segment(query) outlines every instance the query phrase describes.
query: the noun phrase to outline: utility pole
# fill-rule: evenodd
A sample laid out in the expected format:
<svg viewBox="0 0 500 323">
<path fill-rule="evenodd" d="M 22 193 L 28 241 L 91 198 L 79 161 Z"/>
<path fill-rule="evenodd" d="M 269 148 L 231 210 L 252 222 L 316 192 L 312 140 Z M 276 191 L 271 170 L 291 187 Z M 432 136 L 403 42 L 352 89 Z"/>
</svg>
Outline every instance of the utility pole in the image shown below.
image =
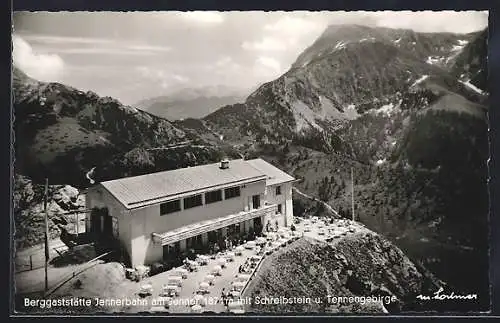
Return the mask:
<svg viewBox="0 0 500 323">
<path fill-rule="evenodd" d="M 355 218 L 355 213 L 354 196 L 354 180 L 353 171 L 353 167 L 351 167 L 351 195 L 352 213 L 352 219 L 354 222 Z"/>
<path fill-rule="evenodd" d="M 45 282 L 45 292 L 49 291 L 48 290 L 48 272 L 49 250 L 49 236 L 48 215 L 47 209 L 48 191 L 48 178 L 46 178 L 45 182 L 44 203 L 44 209 L 45 231 Z"/>
</svg>

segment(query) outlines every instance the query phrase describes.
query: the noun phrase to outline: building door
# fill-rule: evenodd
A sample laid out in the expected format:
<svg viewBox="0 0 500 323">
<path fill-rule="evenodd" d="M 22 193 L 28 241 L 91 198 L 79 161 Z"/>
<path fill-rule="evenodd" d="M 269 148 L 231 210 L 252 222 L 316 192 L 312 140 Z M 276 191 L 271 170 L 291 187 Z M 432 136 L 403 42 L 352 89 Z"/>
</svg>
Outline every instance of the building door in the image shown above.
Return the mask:
<svg viewBox="0 0 500 323">
<path fill-rule="evenodd" d="M 163 248 L 163 259 L 166 261 L 170 260 L 171 258 L 173 246 L 171 245 L 164 245 Z"/>
<path fill-rule="evenodd" d="M 256 209 L 260 208 L 260 195 L 253 195 L 252 198 L 252 205 L 253 209 Z"/>
<path fill-rule="evenodd" d="M 211 245 L 212 244 L 217 242 L 217 235 L 216 231 L 212 231 L 208 232 L 208 241 Z"/>
<path fill-rule="evenodd" d="M 180 241 L 177 241 L 174 245 L 174 251 L 173 251 L 175 255 L 180 255 L 181 251 L 180 245 Z"/>
<path fill-rule="evenodd" d="M 99 234 L 101 230 L 100 229 L 101 222 L 100 217 L 100 209 L 95 208 L 93 209 L 92 209 L 90 217 L 90 228 L 92 233 L 95 234 Z"/>
</svg>

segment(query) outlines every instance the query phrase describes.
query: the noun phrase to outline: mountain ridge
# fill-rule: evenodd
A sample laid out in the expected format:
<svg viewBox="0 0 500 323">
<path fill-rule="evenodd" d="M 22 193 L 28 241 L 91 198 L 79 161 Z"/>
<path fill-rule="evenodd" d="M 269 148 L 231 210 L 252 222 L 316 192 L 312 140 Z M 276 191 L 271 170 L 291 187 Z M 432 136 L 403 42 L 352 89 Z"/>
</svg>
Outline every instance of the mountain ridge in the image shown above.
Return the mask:
<svg viewBox="0 0 500 323">
<path fill-rule="evenodd" d="M 15 126 L 16 142 L 16 171 L 39 181 L 46 176 L 56 183 L 60 182 L 80 186 L 89 184 L 85 175 L 88 170 L 99 165 L 96 176 L 106 179 L 116 176 L 135 173 L 130 166 L 120 164 L 130 156 L 137 162 L 142 161 L 146 167 L 142 172 L 155 169 L 154 165 L 149 165 L 149 160 L 156 156 L 161 164 L 157 169 L 174 168 L 179 165 L 175 164 L 176 157 L 181 165 L 216 159 L 220 153 L 217 147 L 210 146 L 194 133 L 187 133 L 176 125 L 167 120 L 135 108 L 121 104 L 118 100 L 108 97 L 101 97 L 90 91 L 85 92 L 57 83 L 38 82 L 14 67 L 13 98 L 16 120 Z M 185 147 L 175 150 L 151 151 L 147 149 L 179 144 L 187 141 L 207 148 L 198 148 L 191 150 L 197 154 L 190 156 Z M 77 162 L 73 169 L 55 166 Z M 114 164 L 117 169 L 113 172 L 109 164 Z M 198 153 L 201 159 L 197 160 Z M 168 165 L 167 161 L 174 163 Z"/>
<path fill-rule="evenodd" d="M 479 290 L 485 301 L 481 306 L 487 307 L 488 289 L 487 266 L 488 195 L 487 191 L 488 127 L 488 95 L 461 80 L 447 63 L 440 65 L 428 60 L 430 52 L 422 52 L 419 57 L 406 51 L 417 38 L 409 35 L 406 44 L 401 39 L 398 45 L 376 40 L 348 44 L 304 64 L 299 64 L 274 80 L 263 84 L 241 104 L 223 107 L 195 124 L 197 132 L 215 133 L 251 158 L 258 155 L 302 180 L 295 185 L 302 191 L 331 205 L 347 218 L 351 218 L 350 167 L 355 171 L 355 211 L 359 220 L 374 230 L 389 237 L 416 261 L 427 267 L 460 290 L 471 292 Z M 449 38 L 448 64 L 467 46 L 478 46 L 475 57 L 486 60 L 485 47 L 472 42 L 465 44 L 462 35 L 445 35 Z M 322 206 L 308 202 L 296 210 L 315 209 L 323 215 Z M 475 269 L 459 267 L 464 260 L 479 264 Z M 318 49 L 321 55 L 326 48 L 335 48 L 339 42 L 333 41 Z M 453 274 L 446 271 L 446 262 L 458 269 Z M 480 33 L 467 34 L 470 41 Z M 465 282 L 462 277 L 476 277 Z M 305 52 L 312 55 L 309 47 Z M 459 39 L 462 47 L 457 49 Z"/>
</svg>

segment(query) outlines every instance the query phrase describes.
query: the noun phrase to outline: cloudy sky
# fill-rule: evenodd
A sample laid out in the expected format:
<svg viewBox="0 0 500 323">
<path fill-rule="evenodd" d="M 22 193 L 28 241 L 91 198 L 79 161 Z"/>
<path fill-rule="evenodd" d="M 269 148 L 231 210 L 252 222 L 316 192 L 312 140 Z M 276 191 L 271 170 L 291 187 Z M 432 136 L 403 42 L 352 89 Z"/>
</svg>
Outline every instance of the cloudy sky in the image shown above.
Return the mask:
<svg viewBox="0 0 500 323">
<path fill-rule="evenodd" d="M 18 12 L 14 14 L 13 49 L 13 62 L 30 76 L 43 81 L 57 81 L 85 90 L 92 90 L 101 95 L 114 97 L 127 104 L 132 104 L 142 99 L 165 94 L 180 88 L 212 86 L 226 86 L 247 92 L 261 83 L 272 80 L 287 70 L 299 54 L 317 38 L 329 24 L 351 23 L 398 28 L 405 28 L 426 32 L 473 32 L 487 27 L 487 13 L 482 12 L 257 12 L 77 12 Z"/>
</svg>

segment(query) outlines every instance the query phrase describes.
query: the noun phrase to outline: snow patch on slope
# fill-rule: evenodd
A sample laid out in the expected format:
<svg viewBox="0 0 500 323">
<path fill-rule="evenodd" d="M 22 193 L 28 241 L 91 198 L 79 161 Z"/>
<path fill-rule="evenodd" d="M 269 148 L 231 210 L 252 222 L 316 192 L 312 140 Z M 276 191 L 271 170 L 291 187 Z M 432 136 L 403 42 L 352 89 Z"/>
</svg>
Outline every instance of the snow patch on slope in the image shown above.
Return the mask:
<svg viewBox="0 0 500 323">
<path fill-rule="evenodd" d="M 351 104 L 347 106 L 344 111 L 344 115 L 345 115 L 347 119 L 353 120 L 358 118 L 359 116 L 360 118 L 360 114 L 357 112 L 356 107 L 354 104 Z"/>
<path fill-rule="evenodd" d="M 318 117 L 324 120 L 325 119 L 345 119 L 345 115 L 337 109 L 329 98 L 323 96 L 319 96 L 319 98 L 321 109 L 320 114 L 319 112 Z"/>
<path fill-rule="evenodd" d="M 343 41 L 339 41 L 341 42 L 338 42 L 334 48 L 336 50 L 344 48 L 347 43 Z"/>
<path fill-rule="evenodd" d="M 471 83 L 469 82 L 471 81 L 458 81 L 465 85 L 469 88 L 476 92 L 476 93 L 480 94 L 484 94 L 484 91 L 480 89 Z"/>
<path fill-rule="evenodd" d="M 442 64 L 444 60 L 445 62 L 446 60 L 446 58 L 445 57 L 437 56 L 429 56 L 426 61 L 426 63 L 433 65 L 436 64 Z"/>
<path fill-rule="evenodd" d="M 374 41 L 377 40 L 373 37 L 369 37 L 371 38 L 364 38 L 359 41 L 360 42 L 370 41 Z"/>
<path fill-rule="evenodd" d="M 416 80 L 411 86 L 412 87 L 413 87 L 419 84 L 429 77 L 429 75 L 423 75 L 423 76 Z"/>
<path fill-rule="evenodd" d="M 393 103 L 389 103 L 389 104 L 384 105 L 381 107 L 375 110 L 375 113 L 380 114 L 384 114 L 388 116 L 391 116 L 395 109 L 395 105 Z"/>
</svg>

